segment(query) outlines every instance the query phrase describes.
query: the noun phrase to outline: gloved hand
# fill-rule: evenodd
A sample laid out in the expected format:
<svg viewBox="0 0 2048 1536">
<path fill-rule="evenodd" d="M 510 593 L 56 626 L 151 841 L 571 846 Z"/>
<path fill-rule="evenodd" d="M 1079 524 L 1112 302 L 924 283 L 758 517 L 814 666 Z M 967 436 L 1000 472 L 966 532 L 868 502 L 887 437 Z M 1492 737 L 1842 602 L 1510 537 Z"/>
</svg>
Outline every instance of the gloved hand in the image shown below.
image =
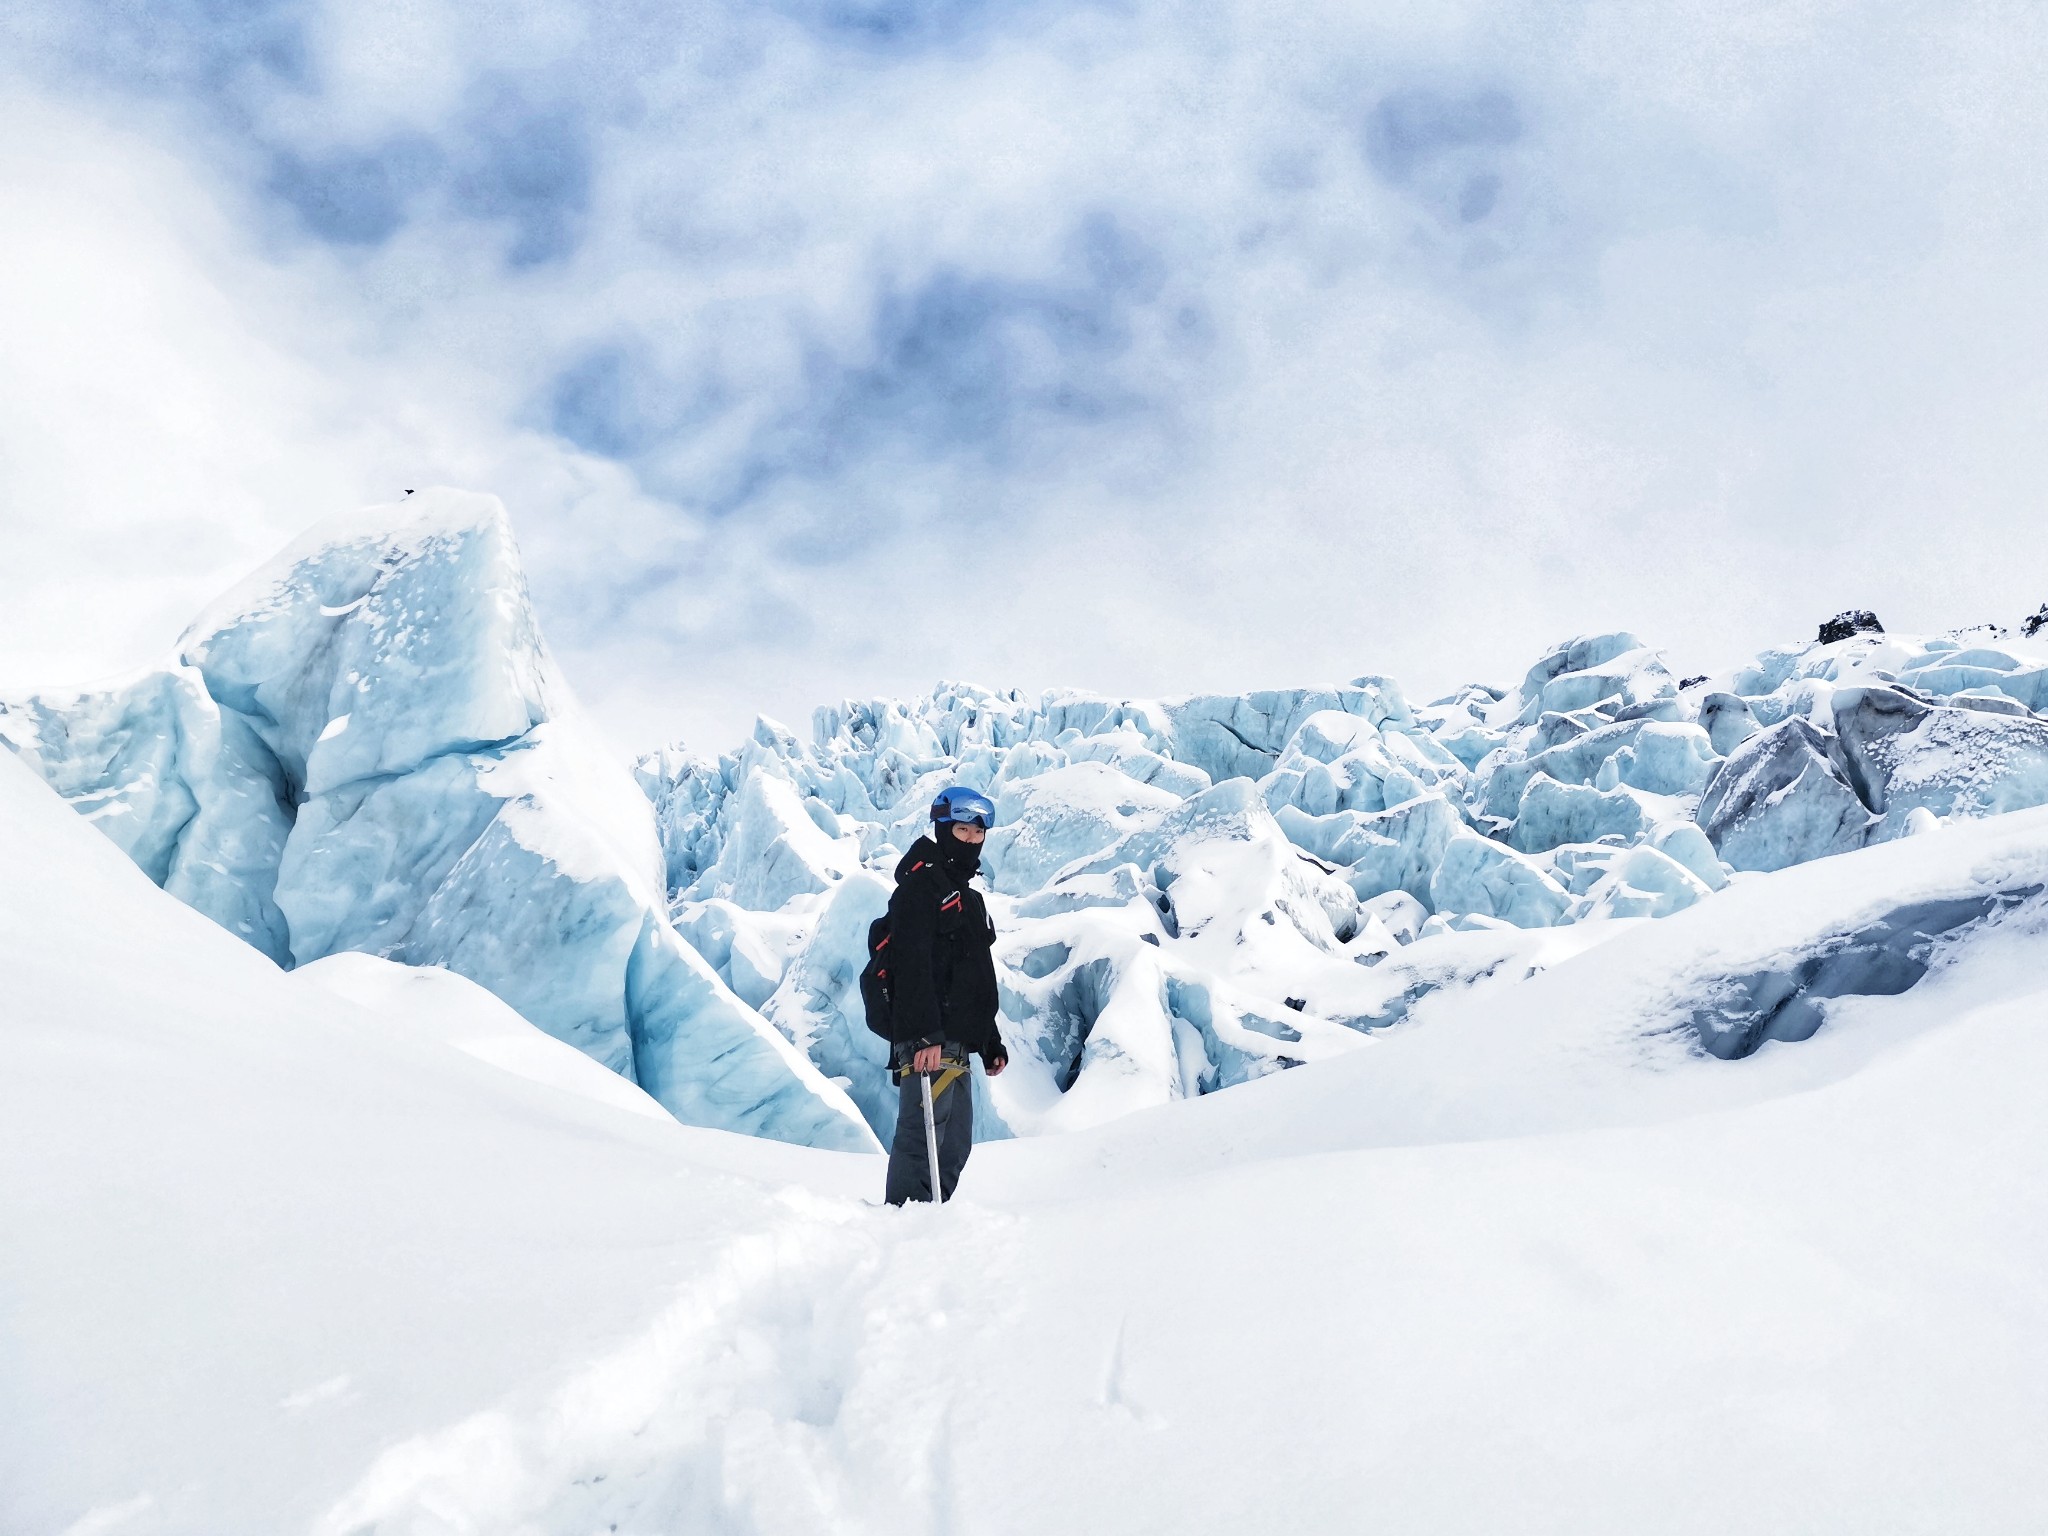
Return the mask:
<svg viewBox="0 0 2048 1536">
<path fill-rule="evenodd" d="M 985 1072 L 990 1077 L 1000 1075 L 1007 1065 L 1008 1057 L 1006 1049 L 999 1040 L 991 1049 L 982 1053 Z"/>
</svg>

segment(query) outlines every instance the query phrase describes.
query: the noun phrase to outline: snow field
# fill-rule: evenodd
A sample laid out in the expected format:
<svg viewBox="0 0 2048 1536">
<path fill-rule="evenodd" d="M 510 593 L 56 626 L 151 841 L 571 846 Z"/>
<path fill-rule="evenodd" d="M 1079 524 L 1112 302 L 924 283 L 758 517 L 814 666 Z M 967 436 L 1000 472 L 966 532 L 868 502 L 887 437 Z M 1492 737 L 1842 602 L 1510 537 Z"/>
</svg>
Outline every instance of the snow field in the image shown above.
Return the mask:
<svg viewBox="0 0 2048 1536">
<path fill-rule="evenodd" d="M 391 1029 L 335 992 L 416 984 L 371 961 L 289 976 L 163 893 L 18 764 L 0 755 L 0 1218 L 13 1239 L 0 1254 L 0 1530 L 128 1532 L 1046 1531 L 2024 1532 L 2048 1520 L 2037 1454 L 2048 1420 L 2041 1087 L 2048 1069 L 2040 907 L 2024 904 L 1956 938 L 1909 992 L 1835 1001 L 1819 1036 L 1722 1063 L 1685 1048 L 1667 1026 L 1693 988 L 1906 900 L 2039 878 L 2048 813 L 2022 813 L 1747 882 L 1666 921 L 1622 923 L 1531 977 L 1435 997 L 1343 1058 L 1075 1133 L 979 1148 L 961 1200 L 938 1211 L 872 1209 L 880 1161 L 673 1125 L 578 1093 L 569 1070 L 521 1077 L 464 1047 L 514 1031 L 456 977 L 433 978 L 439 1031 Z"/>
</svg>

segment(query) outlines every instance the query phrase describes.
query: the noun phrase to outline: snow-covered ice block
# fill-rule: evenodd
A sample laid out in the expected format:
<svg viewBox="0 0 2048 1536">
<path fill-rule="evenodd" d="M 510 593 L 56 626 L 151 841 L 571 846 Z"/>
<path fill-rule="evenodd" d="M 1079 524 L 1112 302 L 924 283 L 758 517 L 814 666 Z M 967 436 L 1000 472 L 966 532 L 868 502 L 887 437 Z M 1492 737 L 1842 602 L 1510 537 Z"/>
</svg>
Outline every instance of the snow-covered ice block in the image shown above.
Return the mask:
<svg viewBox="0 0 2048 1536">
<path fill-rule="evenodd" d="M 1699 803 L 1698 822 L 1722 860 L 1739 870 L 1768 871 L 1860 847 L 1875 821 L 1834 756 L 1835 740 L 1799 717 L 1781 722 L 1744 742 L 1723 762 Z"/>
<path fill-rule="evenodd" d="M 1125 907 L 1133 901 L 1145 899 L 1145 878 L 1134 864 L 1124 863 L 1104 871 L 1063 873 L 1043 889 L 1017 903 L 1014 914 L 1023 919 L 1041 918 L 1092 907 Z"/>
<path fill-rule="evenodd" d="M 1150 739 L 1128 724 L 1104 734 L 1074 742 L 1062 753 L 1040 742 L 1021 745 L 1006 757 L 1003 778 L 1014 779 L 1060 765 L 1060 759 L 1102 762 L 1145 785 L 1184 799 L 1209 787 L 1212 781 L 1204 771 L 1193 764 L 1174 761 L 1151 748 Z"/>
<path fill-rule="evenodd" d="M 244 719 L 214 702 L 196 669 L 178 666 L 146 673 L 104 690 L 0 699 L 0 741 L 18 751 L 59 794 L 136 862 L 156 882 L 281 964 L 290 961 L 285 919 L 272 898 L 278 866 L 290 827 L 289 792 L 274 759 Z"/>
<path fill-rule="evenodd" d="M 504 510 L 495 496 L 430 489 L 398 505 L 373 508 L 322 522 L 203 611 L 181 641 L 182 659 L 202 671 L 211 696 L 246 717 L 301 792 L 316 793 L 361 778 L 405 773 L 434 757 L 509 742 L 550 717 L 558 685 L 553 682 Z"/>
<path fill-rule="evenodd" d="M 1429 915 L 1427 904 L 1406 890 L 1390 890 L 1361 902 L 1361 914 L 1365 919 L 1376 922 L 1400 945 L 1413 943 Z"/>
<path fill-rule="evenodd" d="M 1379 812 L 1448 784 L 1461 788 L 1466 773 L 1458 761 L 1428 737 L 1397 730 L 1381 731 L 1365 718 L 1336 711 L 1319 711 L 1303 722 L 1262 784 L 1265 799 L 1276 809 L 1286 804 L 1318 817 L 1344 811 Z"/>
<path fill-rule="evenodd" d="M 1456 811 L 1442 795 L 1427 794 L 1375 815 L 1349 811 L 1318 817 L 1284 804 L 1275 813 L 1279 826 L 1293 843 L 1340 869 L 1359 899 L 1369 899 L 1390 891 L 1401 891 L 1426 902 L 1432 878 L 1450 840 L 1464 828 Z"/>
<path fill-rule="evenodd" d="M 720 847 L 716 859 L 700 873 L 687 893 L 692 900 L 722 898 L 753 911 L 777 911 L 795 897 L 827 892 L 861 864 L 858 846 L 826 830 L 806 806 L 806 801 L 790 779 L 758 766 L 748 769 L 738 791 L 722 806 Z"/>
<path fill-rule="evenodd" d="M 1651 821 L 1640 800 L 1626 788 L 1597 789 L 1590 786 L 1562 784 L 1542 774 L 1530 780 L 1522 795 L 1511 834 L 1511 843 L 1519 852 L 1536 853 L 1565 843 L 1592 842 L 1610 836 L 1631 844 L 1641 839 Z"/>
<path fill-rule="evenodd" d="M 2048 721 L 1924 703 L 1892 688 L 1863 687 L 1838 689 L 1832 701 L 1840 748 L 1851 781 L 1882 818 L 1872 835 L 1879 838 L 1899 837 L 1912 810 L 1923 807 L 1940 817 L 1982 817 L 2048 803 Z"/>
<path fill-rule="evenodd" d="M 1359 716 L 1371 724 L 1413 719 L 1397 688 L 1385 679 L 1368 678 L 1343 688 L 1276 690 L 1233 696 L 1197 696 L 1169 703 L 1165 711 L 1171 725 L 1173 757 L 1201 768 L 1215 781 L 1240 777 L 1259 778 L 1268 772 L 1302 723 L 1318 712 L 1329 710 Z"/>
<path fill-rule="evenodd" d="M 1624 785 L 1656 795 L 1683 796 L 1699 794 L 1720 760 L 1708 734 L 1695 724 L 1646 720 L 1632 743 L 1619 750 L 1602 765 L 1594 783 L 1604 789 Z"/>
<path fill-rule="evenodd" d="M 1661 823 L 1652 830 L 1647 840 L 1648 845 L 1672 858 L 1696 877 L 1711 891 L 1719 891 L 1728 885 L 1727 874 L 1710 841 L 1697 823 L 1691 820 L 1674 820 Z"/>
<path fill-rule="evenodd" d="M 1036 891 L 1065 866 L 1099 853 L 1183 803 L 1175 794 L 1140 783 L 1102 762 L 1084 760 L 1002 786 L 996 800 L 997 824 L 984 842 L 983 861 L 990 889 L 1010 896 Z"/>
<path fill-rule="evenodd" d="M 1707 731 L 1712 751 L 1725 758 L 1760 728 L 1748 702 L 1736 694 L 1725 692 L 1711 692 L 1701 700 L 1698 724 Z"/>
<path fill-rule="evenodd" d="M 1592 887 L 1575 915 L 1579 918 L 1661 918 L 1688 907 L 1713 893 L 1706 883 L 1669 856 L 1647 845 L 1618 851 L 1599 880 Z"/>
<path fill-rule="evenodd" d="M 1463 830 L 1449 841 L 1432 881 L 1430 901 L 1437 914 L 1474 914 L 1498 918 L 1522 928 L 1550 927 L 1563 919 L 1572 902 L 1562 887 L 1531 860 L 1510 848 Z"/>
<path fill-rule="evenodd" d="M 649 799 L 568 704 L 539 637 L 502 509 L 494 498 L 430 490 L 403 503 L 324 523 L 210 607 L 185 635 L 183 664 L 123 690 L 9 711 L 38 768 L 138 833 L 125 842 L 152 876 L 286 964 L 305 964 L 346 949 L 447 969 L 483 985 L 545 1031 L 642 1084 L 684 1121 L 845 1147 L 873 1145 L 857 1110 L 675 935 L 665 916 L 663 856 Z"/>
<path fill-rule="evenodd" d="M 1643 646 L 1632 634 L 1619 632 L 1575 638 L 1553 649 L 1530 668 L 1516 697 L 1519 707 L 1515 722 L 1533 725 L 1544 712 L 1567 713 L 1610 702 L 1617 712 L 1655 712 L 1659 717 L 1676 716 L 1678 685 L 1656 653 Z"/>
</svg>

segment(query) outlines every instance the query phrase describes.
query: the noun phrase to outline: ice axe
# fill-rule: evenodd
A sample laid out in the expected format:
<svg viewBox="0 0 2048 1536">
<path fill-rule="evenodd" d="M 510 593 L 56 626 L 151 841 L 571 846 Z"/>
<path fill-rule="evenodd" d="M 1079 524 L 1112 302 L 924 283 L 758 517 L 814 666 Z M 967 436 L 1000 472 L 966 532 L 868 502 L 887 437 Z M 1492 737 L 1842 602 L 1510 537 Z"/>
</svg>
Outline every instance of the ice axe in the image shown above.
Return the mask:
<svg viewBox="0 0 2048 1536">
<path fill-rule="evenodd" d="M 919 1072 L 929 1165 L 931 1200 L 936 1203 L 942 1200 L 938 1143 L 935 1121 L 931 1074 Z"/>
</svg>

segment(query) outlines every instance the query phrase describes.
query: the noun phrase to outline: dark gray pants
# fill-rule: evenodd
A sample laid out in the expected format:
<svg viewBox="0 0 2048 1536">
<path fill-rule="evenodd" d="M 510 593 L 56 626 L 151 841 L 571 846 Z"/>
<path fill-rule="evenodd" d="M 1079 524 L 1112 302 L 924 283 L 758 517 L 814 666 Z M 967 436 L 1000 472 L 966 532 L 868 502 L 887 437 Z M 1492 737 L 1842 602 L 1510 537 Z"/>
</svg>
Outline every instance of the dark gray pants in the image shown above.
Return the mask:
<svg viewBox="0 0 2048 1536">
<path fill-rule="evenodd" d="M 891 1205 L 931 1200 L 929 1161 L 919 1076 L 911 1073 L 900 1082 L 897 1124 L 888 1164 L 885 1198 Z M 934 1096 L 933 1107 L 937 1133 L 942 1199 L 950 1199 L 971 1149 L 973 1133 L 972 1088 L 970 1073 L 963 1071 Z M 931 1079 L 936 1086 L 945 1073 Z"/>
</svg>

